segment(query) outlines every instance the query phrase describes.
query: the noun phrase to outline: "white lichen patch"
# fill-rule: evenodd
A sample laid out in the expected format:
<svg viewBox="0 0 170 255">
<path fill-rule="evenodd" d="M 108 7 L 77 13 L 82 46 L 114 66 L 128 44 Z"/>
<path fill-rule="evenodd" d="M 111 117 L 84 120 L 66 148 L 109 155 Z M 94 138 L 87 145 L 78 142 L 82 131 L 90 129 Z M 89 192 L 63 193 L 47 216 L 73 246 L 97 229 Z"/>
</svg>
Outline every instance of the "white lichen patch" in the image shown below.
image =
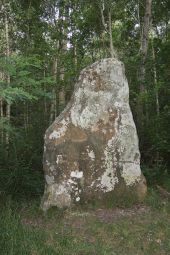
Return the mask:
<svg viewBox="0 0 170 255">
<path fill-rule="evenodd" d="M 101 184 L 100 186 L 103 190 L 103 192 L 108 192 L 114 190 L 115 184 L 118 183 L 118 178 L 116 177 L 114 172 L 112 168 L 112 171 L 109 171 L 109 169 L 106 169 L 106 170 L 102 176 L 101 177 Z"/>
<path fill-rule="evenodd" d="M 114 138 L 113 138 L 108 141 L 108 144 L 104 152 L 105 157 L 104 160 L 105 167 L 105 171 L 101 177 L 100 184 L 101 182 L 101 188 L 102 188 L 104 192 L 108 192 L 114 190 L 115 184 L 118 183 L 118 178 L 116 176 L 116 169 L 114 165 L 114 153 L 113 148 L 115 147 L 112 147 L 114 142 Z"/>
<path fill-rule="evenodd" d="M 121 116 L 121 125 L 119 129 L 120 137 L 120 141 L 121 160 L 126 162 L 134 162 L 138 164 L 140 164 L 140 155 L 138 143 L 138 139 L 135 124 L 134 126 L 132 115 L 123 113 Z"/>
<path fill-rule="evenodd" d="M 67 193 L 71 190 L 70 189 L 67 183 L 65 182 L 62 183 L 57 185 L 57 187 L 55 191 L 56 195 L 63 194 L 63 193 Z"/>
<path fill-rule="evenodd" d="M 75 170 L 77 171 L 72 171 L 70 175 L 72 178 L 76 178 L 79 179 L 83 177 L 83 171 L 81 171 Z"/>
<path fill-rule="evenodd" d="M 80 197 L 76 197 L 76 202 L 79 202 L 80 201 Z"/>
<path fill-rule="evenodd" d="M 76 126 L 80 126 L 82 128 L 86 129 L 91 128 L 96 125 L 96 123 L 100 120 L 102 115 L 104 117 L 109 105 L 111 105 L 113 97 L 112 98 L 112 93 L 107 91 L 100 91 L 98 92 L 92 91 L 90 86 L 86 86 L 83 88 L 79 88 L 77 92 L 75 94 L 75 101 L 73 106 L 71 109 L 71 119 L 72 123 Z M 82 107 L 82 101 L 86 103 L 82 109 L 81 105 Z"/>
<path fill-rule="evenodd" d="M 115 121 L 115 132 L 114 136 L 110 139 L 108 140 L 107 145 L 104 151 L 104 165 L 105 171 L 101 177 L 100 184 L 104 192 L 108 192 L 114 190 L 115 184 L 119 181 L 116 175 L 116 168 L 115 164 L 117 164 L 117 157 L 116 152 L 117 144 L 119 140 L 118 138 L 119 132 L 118 122 L 120 115 L 119 109 L 117 110 L 118 114 L 117 117 Z"/>
<path fill-rule="evenodd" d="M 126 184 L 129 186 L 133 185 L 134 184 L 140 180 L 141 173 L 140 166 L 139 164 L 136 164 L 132 162 L 133 163 L 125 162 L 124 162 L 123 166 L 123 170 L 121 175 L 124 179 Z"/>
<path fill-rule="evenodd" d="M 122 105 L 123 104 L 117 101 L 114 103 L 114 105 L 116 108 L 120 108 Z"/>
<path fill-rule="evenodd" d="M 42 208 L 45 212 L 47 210 L 52 206 L 56 206 L 59 208 L 69 207 L 71 205 L 71 201 L 70 188 L 65 182 L 63 182 L 59 184 L 57 183 L 47 185 L 45 191 L 45 196 L 49 197 L 47 198 L 49 199 L 45 199 L 44 203 L 42 204 Z"/>
<path fill-rule="evenodd" d="M 93 161 L 95 160 L 95 155 L 93 150 L 89 150 L 89 148 L 87 148 L 87 152 L 90 159 Z"/>
<path fill-rule="evenodd" d="M 54 189 L 54 196 L 53 200 L 54 198 L 53 204 L 56 204 L 59 208 L 68 207 L 70 206 L 71 202 L 70 188 L 67 183 L 63 182 L 63 183 L 56 185 L 58 184 L 55 184 Z"/>
<path fill-rule="evenodd" d="M 58 156 L 57 154 L 57 158 L 56 162 L 57 164 L 61 163 L 61 162 L 63 158 L 63 156 L 59 154 Z"/>
<path fill-rule="evenodd" d="M 64 119 L 59 123 L 62 124 L 61 127 L 56 130 L 55 130 L 49 135 L 49 139 L 57 139 L 65 135 L 65 131 L 66 132 L 69 121 L 69 118 L 65 119 L 67 120 Z"/>
</svg>

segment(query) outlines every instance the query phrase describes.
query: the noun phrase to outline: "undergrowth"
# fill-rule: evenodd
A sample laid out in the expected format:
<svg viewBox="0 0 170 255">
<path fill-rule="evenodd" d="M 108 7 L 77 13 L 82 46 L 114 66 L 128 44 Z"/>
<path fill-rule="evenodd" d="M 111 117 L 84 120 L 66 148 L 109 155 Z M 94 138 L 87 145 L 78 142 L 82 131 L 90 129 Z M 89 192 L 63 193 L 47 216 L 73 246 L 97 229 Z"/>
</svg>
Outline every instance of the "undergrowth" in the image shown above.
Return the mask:
<svg viewBox="0 0 170 255">
<path fill-rule="evenodd" d="M 150 209 L 142 214 L 125 215 L 117 218 L 113 217 L 111 221 L 103 221 L 94 214 L 94 210 L 85 211 L 79 210 L 73 212 L 72 210 L 60 211 L 55 208 L 44 215 L 39 207 L 40 201 L 40 197 L 28 200 L 20 200 L 13 199 L 9 194 L 8 196 L 1 194 L 0 199 L 0 254 L 3 255 L 89 255 L 134 255 L 139 254 L 170 255 L 170 220 L 169 216 L 170 210 L 170 201 L 163 199 L 158 192 L 151 188 L 144 204 L 139 205 Z M 124 208 L 125 214 L 128 209 Z"/>
</svg>

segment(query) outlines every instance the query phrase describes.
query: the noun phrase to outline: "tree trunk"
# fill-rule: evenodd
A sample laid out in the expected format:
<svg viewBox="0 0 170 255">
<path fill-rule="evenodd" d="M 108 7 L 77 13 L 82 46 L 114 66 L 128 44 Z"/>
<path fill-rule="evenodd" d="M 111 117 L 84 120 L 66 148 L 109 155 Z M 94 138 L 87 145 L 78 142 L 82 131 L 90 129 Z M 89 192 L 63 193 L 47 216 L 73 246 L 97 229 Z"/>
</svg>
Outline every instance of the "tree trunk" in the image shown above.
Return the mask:
<svg viewBox="0 0 170 255">
<path fill-rule="evenodd" d="M 0 129 L 1 139 L 1 144 L 3 145 L 4 140 L 4 136 L 3 123 L 3 116 L 4 118 L 3 111 L 3 100 L 4 99 L 0 98 L 0 117 L 2 122 L 0 123 L 1 127 Z"/>
<path fill-rule="evenodd" d="M 151 12 L 152 0 L 146 0 L 146 5 L 144 19 L 142 33 L 141 37 L 140 54 L 140 58 L 141 60 L 139 70 L 139 84 L 140 92 L 144 92 L 146 88 L 145 85 L 145 75 L 146 69 L 145 67 L 147 55 L 148 49 L 148 45 L 149 33 L 151 22 Z"/>
<path fill-rule="evenodd" d="M 157 77 L 156 62 L 155 55 L 155 51 L 153 43 L 153 37 L 152 40 L 152 52 L 153 62 L 153 66 L 154 82 L 155 95 L 156 107 L 156 111 L 158 118 L 160 114 L 160 108 L 159 99 L 159 95 L 157 85 L 158 82 Z"/>
<path fill-rule="evenodd" d="M 107 29 L 107 24 L 106 24 L 104 15 L 105 5 L 105 1 L 101 1 L 99 6 L 101 15 L 101 20 L 103 27 L 102 40 L 104 43 L 104 39 L 105 33 L 107 33 L 109 37 L 109 49 L 110 57 L 114 58 L 117 57 L 116 54 L 115 50 L 113 46 L 112 28 L 112 22 L 111 7 L 107 5 L 109 4 L 106 2 L 108 18 L 108 27 Z"/>
<path fill-rule="evenodd" d="M 5 11 L 5 35 L 6 51 L 6 61 L 8 61 L 10 56 L 10 50 L 9 33 L 9 19 L 7 14 Z M 11 107 L 10 103 L 7 102 L 6 105 L 6 114 L 7 124 L 11 123 L 10 122 L 11 112 Z M 8 155 L 9 147 L 9 134 L 10 133 L 6 132 L 6 147 L 7 153 Z M 11 86 L 10 85 L 10 75 L 8 74 L 6 75 L 6 79 L 7 87 Z"/>
<path fill-rule="evenodd" d="M 153 37 L 151 42 L 152 48 L 152 52 L 153 62 L 153 66 L 154 82 L 154 87 L 155 95 L 156 111 L 156 112 L 158 119 L 160 115 L 160 110 L 159 97 L 157 85 L 158 80 L 157 77 L 156 63 L 155 52 L 153 41 Z M 159 156 L 159 151 L 157 151 L 156 154 L 156 162 L 157 166 L 159 165 L 160 155 Z M 156 132 L 158 136 L 159 134 L 159 119 L 158 122 L 156 126 Z"/>
<path fill-rule="evenodd" d="M 113 59 L 114 58 L 116 54 L 115 53 L 113 46 L 112 30 L 112 21 L 111 14 L 111 10 L 109 7 L 108 12 L 108 21 L 109 35 L 110 50 L 110 55 Z"/>
<path fill-rule="evenodd" d="M 138 111 L 138 124 L 139 122 L 141 127 L 142 126 L 144 125 L 145 118 L 146 116 L 146 120 L 149 121 L 148 108 L 147 101 L 145 96 L 143 100 L 143 93 L 147 94 L 145 93 L 147 92 L 146 87 L 145 81 L 146 73 L 146 61 L 148 50 L 149 30 L 150 30 L 151 22 L 151 12 L 152 0 L 146 0 L 145 14 L 144 17 L 143 25 L 142 29 L 141 38 L 140 51 L 139 49 L 140 55 L 140 62 L 138 74 L 139 90 L 140 91 L 137 105 Z M 145 112 L 144 114 L 144 110 L 145 108 Z"/>
<path fill-rule="evenodd" d="M 78 64 L 77 55 L 77 50 L 76 41 L 74 44 L 74 49 L 73 47 L 74 51 L 74 68 L 76 74 L 77 71 Z"/>
<path fill-rule="evenodd" d="M 57 73 L 58 61 L 57 56 L 56 56 L 53 62 L 52 71 L 52 75 L 55 82 L 55 84 L 52 90 L 52 98 L 53 96 L 50 108 L 50 118 L 49 120 L 50 124 L 53 122 L 56 117 L 57 113 L 57 94 L 56 96 L 57 92 Z M 58 50 L 58 41 L 56 45 L 56 50 Z"/>
<path fill-rule="evenodd" d="M 67 49 L 67 30 L 65 25 L 64 27 L 64 22 L 68 23 L 69 13 L 69 8 L 65 5 L 63 11 L 61 10 L 61 18 L 63 22 L 62 23 L 61 29 L 62 31 L 62 37 L 60 43 L 61 46 L 60 51 L 63 56 L 65 56 Z M 64 84 L 65 72 L 64 63 L 61 63 L 60 72 L 60 85 L 61 83 L 59 94 L 59 111 L 61 112 L 64 108 L 66 104 L 65 99 L 65 88 Z"/>
<path fill-rule="evenodd" d="M 1 141 L 2 146 L 4 142 L 4 131 L 3 124 L 4 112 L 3 108 L 4 104 L 4 101 L 2 97 L 0 97 L 0 118 L 1 122 L 0 125 L 1 125 L 0 129 Z M 0 72 L 0 80 L 4 81 L 4 73 L 2 72 Z"/>
</svg>

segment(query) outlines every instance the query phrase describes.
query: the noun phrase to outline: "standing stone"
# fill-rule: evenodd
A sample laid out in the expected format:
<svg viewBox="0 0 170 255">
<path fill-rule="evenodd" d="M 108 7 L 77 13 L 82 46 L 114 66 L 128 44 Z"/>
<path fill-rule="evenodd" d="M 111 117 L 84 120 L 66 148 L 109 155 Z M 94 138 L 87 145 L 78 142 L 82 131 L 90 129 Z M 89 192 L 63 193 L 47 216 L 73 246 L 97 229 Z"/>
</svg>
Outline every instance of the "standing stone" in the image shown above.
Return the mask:
<svg viewBox="0 0 170 255">
<path fill-rule="evenodd" d="M 76 84 L 74 92 L 70 103 L 54 122 L 47 130 L 45 135 L 44 158 L 44 167 L 46 183 L 45 192 L 42 201 L 42 207 L 44 211 L 52 206 L 56 206 L 60 208 L 69 207 L 74 204 L 87 203 L 92 201 L 105 202 L 109 199 L 112 201 L 116 198 L 125 199 L 128 197 L 139 200 L 144 198 L 146 191 L 146 184 L 144 176 L 141 174 L 140 163 L 140 155 L 138 145 L 138 139 L 136 130 L 129 104 L 129 94 L 128 83 L 126 78 L 123 64 L 115 58 L 108 58 L 97 62 L 82 71 Z"/>
</svg>

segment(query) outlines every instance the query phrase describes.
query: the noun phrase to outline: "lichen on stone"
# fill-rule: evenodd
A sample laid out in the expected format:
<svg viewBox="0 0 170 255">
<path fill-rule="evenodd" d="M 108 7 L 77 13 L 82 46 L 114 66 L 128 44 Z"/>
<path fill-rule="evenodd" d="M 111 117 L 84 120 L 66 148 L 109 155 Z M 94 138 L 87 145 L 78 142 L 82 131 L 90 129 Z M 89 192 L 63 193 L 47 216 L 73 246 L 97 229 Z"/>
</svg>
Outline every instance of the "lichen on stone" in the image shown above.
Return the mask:
<svg viewBox="0 0 170 255">
<path fill-rule="evenodd" d="M 145 179 L 141 173 L 140 164 L 140 155 L 138 143 L 138 139 L 135 125 L 129 104 L 129 90 L 123 64 L 115 58 L 108 58 L 97 62 L 88 67 L 83 69 L 75 86 L 73 96 L 69 104 L 61 114 L 56 119 L 52 125 L 47 129 L 45 137 L 44 158 L 44 168 L 46 179 L 46 188 L 44 194 L 43 205 L 44 211 L 51 206 L 57 206 L 61 208 L 88 201 L 94 199 L 98 200 L 105 199 L 105 196 L 109 194 L 114 197 L 119 188 L 127 193 L 131 194 L 132 187 L 137 197 L 144 197 L 146 190 L 146 184 Z M 119 193 L 123 196 L 128 194 Z"/>
<path fill-rule="evenodd" d="M 81 171 L 75 170 L 77 171 L 72 171 L 70 175 L 72 178 L 78 178 L 78 179 L 83 177 L 83 172 Z"/>
<path fill-rule="evenodd" d="M 69 119 L 65 120 L 66 119 L 63 119 L 60 124 L 61 124 L 61 127 L 58 128 L 58 130 L 54 130 L 49 136 L 49 139 L 57 139 L 61 137 L 62 136 L 64 136 L 65 132 L 66 132 L 68 123 L 69 123 Z"/>
</svg>

